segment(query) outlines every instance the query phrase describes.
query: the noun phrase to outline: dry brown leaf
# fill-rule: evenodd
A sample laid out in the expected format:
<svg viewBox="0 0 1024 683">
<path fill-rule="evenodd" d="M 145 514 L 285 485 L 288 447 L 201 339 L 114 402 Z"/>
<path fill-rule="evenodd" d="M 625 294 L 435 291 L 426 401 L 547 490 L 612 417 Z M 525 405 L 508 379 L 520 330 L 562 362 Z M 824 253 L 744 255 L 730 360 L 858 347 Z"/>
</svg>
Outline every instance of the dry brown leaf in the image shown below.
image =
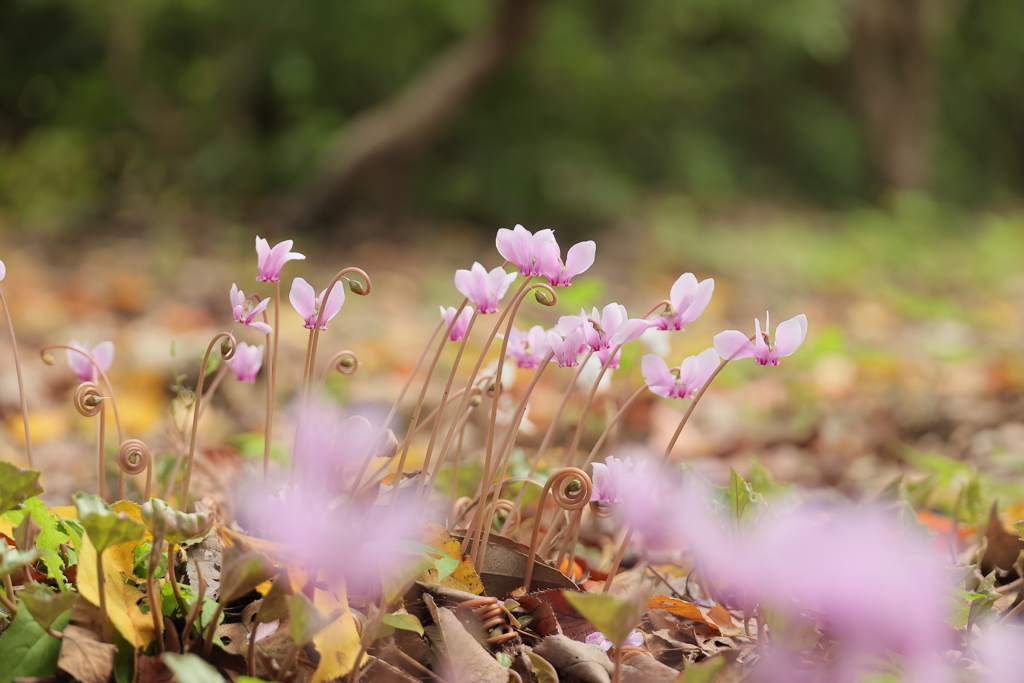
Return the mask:
<svg viewBox="0 0 1024 683">
<path fill-rule="evenodd" d="M 605 651 L 598 646 L 579 642 L 562 635 L 553 635 L 546 638 L 533 650 L 561 673 L 578 678 L 586 683 L 610 683 L 613 666 Z"/>
<path fill-rule="evenodd" d="M 719 626 L 707 616 L 703 612 L 700 607 L 693 603 L 681 600 L 664 595 L 658 595 L 648 600 L 648 608 L 663 610 L 675 615 L 681 617 L 702 623 L 718 631 L 721 630 Z M 731 623 L 731 617 L 726 613 L 729 623 Z"/>
<path fill-rule="evenodd" d="M 529 547 L 510 539 L 491 533 L 482 568 L 477 568 L 484 587 L 485 594 L 501 598 L 505 597 L 522 587 L 529 551 Z M 567 577 L 555 568 L 538 560 L 535 564 L 531 586 L 532 590 L 564 589 L 577 590 L 576 585 Z"/>
<path fill-rule="evenodd" d="M 111 676 L 113 669 L 114 655 L 117 649 L 113 644 L 101 642 L 93 632 L 70 623 L 64 630 L 58 662 L 58 668 L 64 671 L 83 683 L 107 683 Z"/>
<path fill-rule="evenodd" d="M 657 661 L 653 657 L 642 655 L 633 657 L 622 665 L 621 676 L 622 683 L 673 683 L 679 675 L 678 671 Z"/>
<path fill-rule="evenodd" d="M 986 575 L 996 568 L 1008 570 L 1012 569 L 1024 547 L 1024 543 L 1017 532 L 1011 533 L 1006 530 L 999 517 L 997 503 L 993 503 L 985 535 L 988 540 L 987 547 L 980 563 L 981 574 Z"/>
<path fill-rule="evenodd" d="M 424 593 L 423 600 L 439 628 L 442 642 L 440 649 L 437 643 L 433 643 L 439 659 L 445 662 L 452 672 L 465 679 L 477 683 L 507 683 L 509 677 L 508 670 L 499 664 L 496 660 L 466 629 L 451 609 L 436 606 L 430 594 Z"/>
</svg>

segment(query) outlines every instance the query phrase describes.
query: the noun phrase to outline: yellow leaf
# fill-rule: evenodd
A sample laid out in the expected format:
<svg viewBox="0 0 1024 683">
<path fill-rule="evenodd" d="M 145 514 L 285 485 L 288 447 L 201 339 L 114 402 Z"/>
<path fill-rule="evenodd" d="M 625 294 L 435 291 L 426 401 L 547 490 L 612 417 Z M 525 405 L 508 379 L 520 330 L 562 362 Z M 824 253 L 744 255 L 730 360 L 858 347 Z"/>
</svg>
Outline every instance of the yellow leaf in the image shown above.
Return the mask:
<svg viewBox="0 0 1024 683">
<path fill-rule="evenodd" d="M 355 620 L 348 606 L 346 588 L 343 579 L 339 579 L 327 590 L 315 589 L 314 604 L 322 614 L 326 615 L 341 609 L 341 615 L 315 636 L 313 641 L 321 656 L 321 660 L 312 678 L 312 683 L 324 683 L 346 675 L 354 668 L 355 660 L 360 650 L 360 639 Z M 360 666 L 367 659 L 364 653 Z"/>
<path fill-rule="evenodd" d="M 33 410 L 29 416 L 29 426 L 34 445 L 40 445 L 60 439 L 68 433 L 70 426 L 70 412 L 63 407 L 46 410 Z M 16 442 L 20 445 L 25 445 L 24 426 L 23 419 L 20 412 L 7 418 L 6 427 Z"/>
<path fill-rule="evenodd" d="M 420 525 L 419 539 L 423 544 L 447 554 L 459 561 L 459 565 L 451 575 L 442 580 L 438 581 L 438 573 L 435 568 L 431 568 L 426 571 L 423 581 L 479 595 L 483 593 L 484 588 L 472 562 L 462 555 L 461 543 L 455 539 L 441 526 L 432 522 L 421 520 Z"/>
<path fill-rule="evenodd" d="M 126 575 L 130 575 L 134 566 L 134 549 L 140 542 L 131 541 L 110 547 L 103 555 L 103 566 L 108 617 L 111 623 L 126 640 L 139 650 L 147 648 L 154 636 L 152 618 L 142 612 L 137 603 L 145 596 L 141 590 L 125 582 Z M 77 577 L 78 591 L 91 603 L 99 607 L 98 577 L 96 571 L 96 551 L 89 538 L 83 537 L 82 546 L 79 550 L 79 561 Z"/>
</svg>

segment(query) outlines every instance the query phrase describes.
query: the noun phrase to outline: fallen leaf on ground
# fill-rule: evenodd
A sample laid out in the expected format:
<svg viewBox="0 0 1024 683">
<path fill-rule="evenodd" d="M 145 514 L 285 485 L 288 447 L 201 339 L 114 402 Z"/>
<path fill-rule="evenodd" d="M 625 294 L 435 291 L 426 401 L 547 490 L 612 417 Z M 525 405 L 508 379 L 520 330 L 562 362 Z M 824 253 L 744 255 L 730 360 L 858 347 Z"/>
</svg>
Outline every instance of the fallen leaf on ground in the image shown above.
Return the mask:
<svg viewBox="0 0 1024 683">
<path fill-rule="evenodd" d="M 107 683 L 111 676 L 113 669 L 116 646 L 112 644 L 101 642 L 93 632 L 72 624 L 65 628 L 57 667 L 82 683 Z"/>
<path fill-rule="evenodd" d="M 610 683 L 613 666 L 605 651 L 598 646 L 579 642 L 564 636 L 554 635 L 547 637 L 534 649 L 535 653 L 551 664 L 558 671 L 577 678 L 586 683 Z"/>
<path fill-rule="evenodd" d="M 341 578 L 331 584 L 327 590 L 316 589 L 314 596 L 314 604 L 323 615 L 337 611 L 341 613 L 312 639 L 321 656 L 321 660 L 313 677 L 313 683 L 332 680 L 348 674 L 355 667 L 357 655 L 360 649 L 360 638 L 353 615 L 349 609 L 345 584 Z"/>
</svg>

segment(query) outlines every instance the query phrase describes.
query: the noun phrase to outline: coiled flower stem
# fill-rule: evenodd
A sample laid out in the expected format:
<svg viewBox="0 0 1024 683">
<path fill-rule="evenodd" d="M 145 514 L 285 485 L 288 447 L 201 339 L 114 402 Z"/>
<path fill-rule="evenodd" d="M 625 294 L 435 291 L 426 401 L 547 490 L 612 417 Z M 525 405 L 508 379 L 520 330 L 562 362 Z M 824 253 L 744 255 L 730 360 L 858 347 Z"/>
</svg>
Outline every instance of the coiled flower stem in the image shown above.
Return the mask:
<svg viewBox="0 0 1024 683">
<path fill-rule="evenodd" d="M 545 484 L 540 497 L 532 534 L 523 585 L 525 592 L 529 592 L 531 587 L 534 565 L 538 552 L 538 542 L 542 519 L 549 495 L 553 495 L 555 504 L 564 511 L 571 512 L 582 510 L 589 502 L 593 486 L 590 478 L 583 470 L 573 467 L 565 467 L 554 472 Z M 573 487 L 573 482 L 580 482 L 578 487 Z"/>
</svg>

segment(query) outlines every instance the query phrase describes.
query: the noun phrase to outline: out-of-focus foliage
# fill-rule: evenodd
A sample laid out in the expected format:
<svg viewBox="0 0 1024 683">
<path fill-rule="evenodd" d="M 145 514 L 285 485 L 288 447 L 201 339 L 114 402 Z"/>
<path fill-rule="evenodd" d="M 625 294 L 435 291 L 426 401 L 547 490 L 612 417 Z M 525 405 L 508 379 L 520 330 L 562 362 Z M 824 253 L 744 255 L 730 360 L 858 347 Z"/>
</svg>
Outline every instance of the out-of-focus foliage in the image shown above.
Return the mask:
<svg viewBox="0 0 1024 683">
<path fill-rule="evenodd" d="M 712 205 L 742 196 L 767 196 L 836 206 L 860 202 L 874 191 L 864 121 L 851 89 L 851 15 L 857 4 L 834 0 L 666 0 L 551 0 L 544 7 L 536 33 L 520 58 L 488 85 L 429 156 L 414 186 L 418 206 L 436 215 L 491 220 L 608 221 L 626 214 L 650 191 L 684 192 Z M 236 212 L 295 187 L 307 177 L 326 144 L 357 113 L 388 98 L 444 49 L 487 22 L 493 3 L 482 0 L 411 0 L 400 2 L 169 0 L 4 0 L 0 8 L 0 210 L 18 219 L 53 227 L 92 212 L 186 199 L 198 207 Z M 1024 56 L 1024 5 L 1017 0 L 988 0 L 983 3 L 936 3 L 939 27 L 933 45 L 936 89 L 934 190 L 963 202 L 993 202 L 1021 189 Z"/>
</svg>

